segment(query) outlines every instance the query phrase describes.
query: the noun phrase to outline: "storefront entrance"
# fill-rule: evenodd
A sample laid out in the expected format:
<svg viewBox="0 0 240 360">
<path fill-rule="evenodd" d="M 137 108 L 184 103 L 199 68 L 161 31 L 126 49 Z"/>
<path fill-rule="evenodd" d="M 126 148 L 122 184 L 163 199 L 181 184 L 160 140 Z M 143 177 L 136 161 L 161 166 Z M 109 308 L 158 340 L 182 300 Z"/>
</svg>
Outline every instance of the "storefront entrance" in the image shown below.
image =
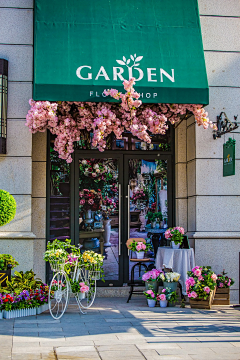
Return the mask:
<svg viewBox="0 0 240 360">
<path fill-rule="evenodd" d="M 93 250 L 105 255 L 104 264 L 105 282 L 100 282 L 98 286 L 121 286 L 128 282 L 130 269 L 128 249 L 125 244 L 128 238 L 146 238 L 154 234 L 161 235 L 167 227 L 173 225 L 174 210 L 173 205 L 174 194 L 173 179 L 173 160 L 172 147 L 168 147 L 167 151 L 151 150 L 143 143 L 139 149 L 131 150 L 107 150 L 102 153 L 96 150 L 76 149 L 73 155 L 73 161 L 70 166 L 63 160 L 57 158 L 50 144 L 50 176 L 49 217 L 50 221 L 48 231 L 50 240 L 57 238 L 71 238 L 73 243 L 80 245 L 83 250 Z"/>
</svg>

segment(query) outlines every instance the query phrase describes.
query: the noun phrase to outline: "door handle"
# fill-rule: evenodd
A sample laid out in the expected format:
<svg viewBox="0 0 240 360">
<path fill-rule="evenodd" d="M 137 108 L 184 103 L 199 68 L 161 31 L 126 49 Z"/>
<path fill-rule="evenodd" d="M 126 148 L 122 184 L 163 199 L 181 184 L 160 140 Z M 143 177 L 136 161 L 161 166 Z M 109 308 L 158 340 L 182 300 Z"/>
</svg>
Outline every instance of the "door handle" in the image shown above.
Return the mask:
<svg viewBox="0 0 240 360">
<path fill-rule="evenodd" d="M 122 245 L 121 238 L 121 184 L 119 184 L 119 210 L 118 208 L 119 212 L 118 218 L 119 222 L 119 256 L 121 256 L 121 243 Z"/>
<path fill-rule="evenodd" d="M 128 201 L 128 240 L 130 237 L 130 185 L 128 185 L 128 197 L 127 195 Z M 130 253 L 129 249 L 128 248 L 128 257 Z"/>
</svg>

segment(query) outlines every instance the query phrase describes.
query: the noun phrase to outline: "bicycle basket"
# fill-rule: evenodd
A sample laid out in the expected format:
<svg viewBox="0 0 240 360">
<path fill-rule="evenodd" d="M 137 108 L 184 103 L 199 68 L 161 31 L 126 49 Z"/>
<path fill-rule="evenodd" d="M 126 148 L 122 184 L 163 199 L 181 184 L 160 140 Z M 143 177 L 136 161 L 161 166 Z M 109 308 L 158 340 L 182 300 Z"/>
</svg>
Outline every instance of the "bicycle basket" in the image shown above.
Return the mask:
<svg viewBox="0 0 240 360">
<path fill-rule="evenodd" d="M 56 272 L 64 270 L 65 263 L 65 259 L 60 259 L 58 260 L 53 260 L 49 261 L 51 269 L 54 272 Z"/>
<path fill-rule="evenodd" d="M 89 271 L 89 278 L 92 280 L 100 280 L 100 278 L 101 274 L 100 269 L 98 265 L 92 265 L 91 269 Z"/>
</svg>

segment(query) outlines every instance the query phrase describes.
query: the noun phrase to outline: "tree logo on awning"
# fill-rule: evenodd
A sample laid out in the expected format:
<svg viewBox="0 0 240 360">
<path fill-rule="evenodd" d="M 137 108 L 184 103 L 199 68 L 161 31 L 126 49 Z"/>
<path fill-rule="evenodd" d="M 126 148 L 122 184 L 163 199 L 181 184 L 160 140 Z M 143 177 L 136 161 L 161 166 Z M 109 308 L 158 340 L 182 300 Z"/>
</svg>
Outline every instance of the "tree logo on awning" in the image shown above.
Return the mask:
<svg viewBox="0 0 240 360">
<path fill-rule="evenodd" d="M 133 55 L 130 55 L 130 59 L 126 60 L 126 58 L 127 57 L 123 56 L 123 60 L 116 60 L 117 63 L 124 66 L 124 65 L 127 66 L 128 70 L 129 78 L 130 80 L 133 76 L 132 71 L 133 68 L 139 72 L 139 76 L 138 81 L 142 79 L 143 77 L 143 72 L 140 68 L 136 67 L 140 65 L 139 61 L 140 62 L 142 60 L 143 56 L 139 56 L 137 57 L 135 53 L 133 57 Z M 129 65 L 132 59 L 133 63 L 130 67 Z"/>
</svg>

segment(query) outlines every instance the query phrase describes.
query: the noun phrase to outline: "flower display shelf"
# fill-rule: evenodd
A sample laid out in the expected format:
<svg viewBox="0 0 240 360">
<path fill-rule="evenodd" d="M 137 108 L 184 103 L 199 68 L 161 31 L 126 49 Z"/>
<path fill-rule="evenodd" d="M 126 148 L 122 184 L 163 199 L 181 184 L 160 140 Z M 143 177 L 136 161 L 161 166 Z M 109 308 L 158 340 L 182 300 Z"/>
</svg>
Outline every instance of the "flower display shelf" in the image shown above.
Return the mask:
<svg viewBox="0 0 240 360">
<path fill-rule="evenodd" d="M 191 308 L 202 309 L 211 309 L 213 303 L 214 295 L 214 291 L 211 291 L 207 299 L 206 300 L 197 298 L 195 299 L 189 299 L 190 304 Z"/>
<path fill-rule="evenodd" d="M 213 302 L 213 305 L 230 305 L 230 288 L 217 288 L 216 291 Z"/>
</svg>

